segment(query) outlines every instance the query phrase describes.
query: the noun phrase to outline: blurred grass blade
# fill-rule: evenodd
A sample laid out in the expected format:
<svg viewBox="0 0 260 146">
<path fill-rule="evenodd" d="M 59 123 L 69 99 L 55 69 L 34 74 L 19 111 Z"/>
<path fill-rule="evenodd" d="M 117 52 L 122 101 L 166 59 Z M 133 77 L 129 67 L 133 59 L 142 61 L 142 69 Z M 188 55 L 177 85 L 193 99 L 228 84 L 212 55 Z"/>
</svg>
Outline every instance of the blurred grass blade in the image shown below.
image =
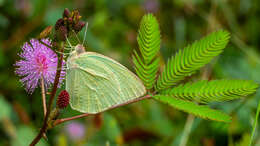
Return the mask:
<svg viewBox="0 0 260 146">
<path fill-rule="evenodd" d="M 259 115 L 260 109 L 260 101 L 259 101 L 257 110 L 255 119 L 253 128 L 251 133 L 251 137 L 249 146 L 251 146 L 253 141 L 256 129 Z"/>
</svg>

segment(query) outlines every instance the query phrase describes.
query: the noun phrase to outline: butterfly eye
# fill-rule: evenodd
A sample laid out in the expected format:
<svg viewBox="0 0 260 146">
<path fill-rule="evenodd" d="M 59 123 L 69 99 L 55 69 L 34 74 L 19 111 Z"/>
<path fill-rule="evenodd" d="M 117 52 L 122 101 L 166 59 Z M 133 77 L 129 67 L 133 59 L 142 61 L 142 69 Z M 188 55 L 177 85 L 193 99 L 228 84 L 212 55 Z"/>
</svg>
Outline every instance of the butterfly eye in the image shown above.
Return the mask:
<svg viewBox="0 0 260 146">
<path fill-rule="evenodd" d="M 83 45 L 79 44 L 75 47 L 77 54 L 81 54 L 85 52 L 85 49 Z"/>
</svg>

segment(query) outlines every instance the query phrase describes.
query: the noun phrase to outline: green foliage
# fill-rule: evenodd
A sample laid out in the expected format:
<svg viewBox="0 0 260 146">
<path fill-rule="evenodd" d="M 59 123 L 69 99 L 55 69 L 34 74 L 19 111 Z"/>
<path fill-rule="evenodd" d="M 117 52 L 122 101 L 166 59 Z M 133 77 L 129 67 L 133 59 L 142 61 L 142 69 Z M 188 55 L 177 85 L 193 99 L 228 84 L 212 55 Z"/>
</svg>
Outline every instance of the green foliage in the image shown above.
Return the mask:
<svg viewBox="0 0 260 146">
<path fill-rule="evenodd" d="M 181 81 L 187 76 L 189 76 L 209 62 L 216 56 L 220 54 L 228 43 L 230 37 L 228 32 L 226 31 L 221 30 L 212 33 L 204 38 L 200 40 L 195 42 L 191 45 L 189 45 L 185 48 L 183 50 L 179 50 L 179 51 L 175 56 L 170 58 L 167 63 L 167 64 L 162 73 L 159 77 L 156 84 L 156 89 L 159 90 L 165 89 L 177 84 Z"/>
<path fill-rule="evenodd" d="M 15 146 L 27 146 L 31 143 L 32 139 L 36 136 L 38 131 L 31 127 L 27 126 L 23 126 L 25 125 L 17 127 L 17 129 L 16 134 L 17 134 L 15 139 L 12 140 L 12 145 Z M 46 146 L 48 145 L 44 139 L 41 139 L 39 143 L 38 142 L 37 146 Z"/>
<path fill-rule="evenodd" d="M 244 133 L 242 136 L 242 137 L 239 142 L 235 143 L 235 146 L 248 146 L 249 144 L 250 139 L 250 135 L 248 133 Z"/>
<path fill-rule="evenodd" d="M 107 135 L 106 139 L 108 139 L 109 141 L 113 141 L 111 142 L 118 140 L 116 139 L 120 139 L 121 135 L 122 135 L 120 127 L 117 125 L 119 125 L 117 119 L 116 119 L 112 116 L 108 114 L 104 114 L 104 121 L 106 121 L 106 125 L 105 123 L 101 130 L 105 132 L 103 133 L 107 133 L 104 135 Z"/>
<path fill-rule="evenodd" d="M 2 95 L 0 95 L 0 108 L 1 106 L 0 115 L 0 121 L 6 118 L 10 118 L 11 116 L 11 105 L 6 101 Z"/>
<path fill-rule="evenodd" d="M 215 80 L 209 81 L 203 80 L 193 83 L 188 83 L 180 85 L 171 89 L 166 90 L 162 92 L 162 94 L 181 99 L 186 100 L 192 101 L 196 101 L 198 103 L 202 103 L 226 101 L 233 100 L 241 97 L 242 96 L 246 96 L 255 92 L 259 85 L 252 81 L 244 80 Z"/>
<path fill-rule="evenodd" d="M 202 118 L 207 119 L 214 120 L 222 122 L 229 122 L 231 121 L 231 117 L 224 113 L 223 113 L 220 111 L 212 109 L 207 106 L 203 105 L 199 105 L 195 103 L 174 98 L 169 96 L 161 95 L 156 95 L 152 97 L 162 102 L 168 104 L 173 107 L 180 110 L 184 111 L 188 113 L 193 114 Z"/>
<path fill-rule="evenodd" d="M 237 99 L 242 96 L 246 96 L 255 92 L 259 85 L 252 81 L 242 80 L 224 80 L 200 81 L 193 83 L 186 83 L 173 88 L 172 87 L 177 85 L 188 76 L 193 74 L 202 67 L 211 61 L 214 57 L 219 55 L 227 45 L 230 35 L 227 31 L 221 30 L 212 33 L 198 41 L 196 41 L 182 50 L 179 50 L 176 55 L 171 57 L 168 61 L 158 79 L 157 76 L 159 61 L 158 53 L 160 48 L 160 33 L 159 26 L 154 16 L 150 14 L 146 14 L 143 18 L 140 25 L 139 33 L 137 38 L 140 52 L 134 51 L 133 60 L 137 74 L 143 82 L 147 89 L 155 89 L 159 95 L 155 95 L 154 98 L 160 101 L 168 104 L 176 108 L 203 118 L 219 121 L 228 122 L 230 121 L 230 117 L 222 112 L 211 109 L 209 107 L 196 104 L 197 103 L 202 103 L 226 101 Z"/>
<path fill-rule="evenodd" d="M 146 14 L 143 18 L 141 22 L 139 31 L 138 38 L 137 37 L 139 47 L 140 55 L 135 51 L 134 50 L 133 61 L 135 65 L 135 69 L 137 74 L 143 82 L 147 89 L 152 89 L 155 83 L 157 75 L 159 63 L 159 59 L 157 55 L 160 49 L 160 32 L 158 23 L 155 17 L 151 14 Z"/>
</svg>

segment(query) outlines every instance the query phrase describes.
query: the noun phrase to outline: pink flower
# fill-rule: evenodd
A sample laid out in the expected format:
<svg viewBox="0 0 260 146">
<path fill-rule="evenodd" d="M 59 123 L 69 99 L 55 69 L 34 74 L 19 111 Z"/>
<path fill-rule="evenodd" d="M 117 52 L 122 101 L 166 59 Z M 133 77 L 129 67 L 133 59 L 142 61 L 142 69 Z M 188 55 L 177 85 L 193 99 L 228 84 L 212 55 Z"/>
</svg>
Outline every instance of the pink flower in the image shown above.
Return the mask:
<svg viewBox="0 0 260 146">
<path fill-rule="evenodd" d="M 71 140 L 76 141 L 84 138 L 85 134 L 85 130 L 86 130 L 84 125 L 82 123 L 76 122 L 73 122 L 69 123 L 67 126 L 66 124 L 65 130 Z"/>
<path fill-rule="evenodd" d="M 23 77 L 19 80 L 22 82 L 25 87 L 27 92 L 31 94 L 38 85 L 40 85 L 40 81 L 42 77 L 43 77 L 45 85 L 48 89 L 52 83 L 53 84 L 56 73 L 58 60 L 57 54 L 50 48 L 36 40 L 37 39 L 30 39 L 30 45 L 27 41 L 24 45 L 23 44 L 22 51 L 19 55 L 22 59 L 16 62 L 14 66 L 17 66 L 15 73 L 21 77 Z M 63 61 L 62 71 L 61 72 L 60 83 L 64 78 L 65 74 L 64 67 L 64 63 Z M 47 39 L 40 40 L 49 46 L 51 46 L 51 40 Z"/>
</svg>

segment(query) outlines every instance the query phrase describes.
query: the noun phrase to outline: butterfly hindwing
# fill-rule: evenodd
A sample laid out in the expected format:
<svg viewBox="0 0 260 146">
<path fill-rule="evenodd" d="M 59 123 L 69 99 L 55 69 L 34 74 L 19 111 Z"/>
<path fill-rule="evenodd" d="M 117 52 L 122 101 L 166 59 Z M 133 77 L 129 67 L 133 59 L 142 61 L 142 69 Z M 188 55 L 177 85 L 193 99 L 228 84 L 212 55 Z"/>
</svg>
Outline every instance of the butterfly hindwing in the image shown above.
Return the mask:
<svg viewBox="0 0 260 146">
<path fill-rule="evenodd" d="M 127 102 L 139 97 L 145 94 L 146 92 L 145 88 L 139 78 L 125 67 L 117 62 L 110 58 L 97 53 L 91 52 L 86 52 L 81 54 L 71 62 L 66 77 L 66 89 L 69 93 L 71 97 L 70 104 L 73 109 L 85 113 L 98 113 L 110 108 L 113 106 Z"/>
</svg>

